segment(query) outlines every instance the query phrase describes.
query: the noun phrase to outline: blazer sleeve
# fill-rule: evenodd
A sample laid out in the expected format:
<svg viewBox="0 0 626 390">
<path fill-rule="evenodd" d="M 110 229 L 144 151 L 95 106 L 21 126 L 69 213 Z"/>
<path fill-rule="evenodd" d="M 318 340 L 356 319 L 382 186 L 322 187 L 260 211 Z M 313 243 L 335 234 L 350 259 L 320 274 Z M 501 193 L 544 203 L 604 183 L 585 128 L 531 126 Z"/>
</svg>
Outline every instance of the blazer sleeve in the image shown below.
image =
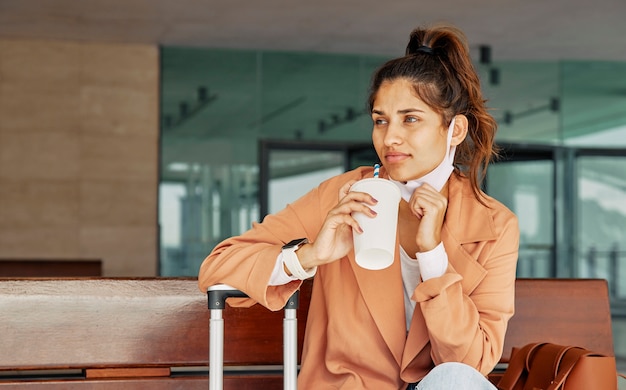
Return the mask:
<svg viewBox="0 0 626 390">
<path fill-rule="evenodd" d="M 360 171 L 352 171 L 327 180 L 277 213 L 266 216 L 262 223 L 254 223 L 251 229 L 241 235 L 229 238 L 219 243 L 204 260 L 200 267 L 198 281 L 200 290 L 205 291 L 211 285 L 222 283 L 230 285 L 246 293 L 251 299 L 231 299 L 228 303 L 234 306 L 250 306 L 257 302 L 272 310 L 280 310 L 292 294 L 299 288 L 301 281 L 293 281 L 281 286 L 268 286 L 269 280 L 277 258 L 284 244 L 296 238 L 308 238 L 310 242 L 315 240 L 327 213 L 338 201 L 339 188 L 348 180 L 360 178 Z"/>
</svg>

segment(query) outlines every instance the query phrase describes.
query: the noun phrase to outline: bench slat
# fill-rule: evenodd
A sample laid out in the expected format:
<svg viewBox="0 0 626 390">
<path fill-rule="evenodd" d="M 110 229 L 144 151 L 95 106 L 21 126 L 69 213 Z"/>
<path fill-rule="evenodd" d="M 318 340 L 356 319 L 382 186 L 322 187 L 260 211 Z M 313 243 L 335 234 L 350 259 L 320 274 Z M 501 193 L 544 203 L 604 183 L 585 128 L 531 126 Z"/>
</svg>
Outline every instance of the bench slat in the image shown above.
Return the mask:
<svg viewBox="0 0 626 390">
<path fill-rule="evenodd" d="M 18 387 L 25 390 L 36 390 L 40 389 L 47 390 L 168 390 L 208 390 L 208 378 L 204 377 L 185 377 L 157 379 L 159 378 L 92 380 L 52 380 L 40 381 L 0 382 L 0 389 L 14 389 Z M 267 376 L 244 375 L 236 377 L 224 377 L 224 390 L 244 390 L 282 389 L 283 383 L 281 376 Z"/>
</svg>

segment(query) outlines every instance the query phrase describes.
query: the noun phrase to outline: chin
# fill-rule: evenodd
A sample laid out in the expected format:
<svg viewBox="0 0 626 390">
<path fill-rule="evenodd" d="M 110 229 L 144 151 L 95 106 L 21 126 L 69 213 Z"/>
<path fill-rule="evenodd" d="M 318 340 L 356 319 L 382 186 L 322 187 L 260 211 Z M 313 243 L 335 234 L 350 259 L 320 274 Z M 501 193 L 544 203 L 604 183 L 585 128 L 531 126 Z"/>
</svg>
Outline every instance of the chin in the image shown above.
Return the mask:
<svg viewBox="0 0 626 390">
<path fill-rule="evenodd" d="M 419 176 L 398 172 L 389 172 L 388 170 L 388 174 L 390 178 L 396 181 L 403 182 L 405 183 L 409 181 L 418 179 L 423 176 Z"/>
<path fill-rule="evenodd" d="M 385 166 L 386 171 L 390 178 L 396 181 L 405 182 L 417 179 L 424 175 L 421 170 L 414 169 L 417 168 L 408 164 L 388 164 L 386 167 L 383 162 L 383 166 Z"/>
<path fill-rule="evenodd" d="M 395 172 L 390 172 L 388 171 L 389 178 L 393 179 L 393 180 L 401 182 L 405 182 L 412 179 L 406 175 Z"/>
</svg>

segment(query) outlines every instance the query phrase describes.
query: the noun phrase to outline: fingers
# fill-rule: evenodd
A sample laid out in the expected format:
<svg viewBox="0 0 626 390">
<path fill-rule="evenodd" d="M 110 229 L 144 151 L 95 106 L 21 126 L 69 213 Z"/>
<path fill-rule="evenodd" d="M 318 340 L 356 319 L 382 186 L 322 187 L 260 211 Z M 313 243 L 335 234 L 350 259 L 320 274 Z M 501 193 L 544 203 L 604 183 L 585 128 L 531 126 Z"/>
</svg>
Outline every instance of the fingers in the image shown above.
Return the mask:
<svg viewBox="0 0 626 390">
<path fill-rule="evenodd" d="M 327 216 L 326 225 L 332 230 L 338 229 L 343 225 L 348 226 L 362 234 L 362 230 L 357 221 L 352 217 L 352 213 L 359 212 L 371 217 L 374 217 L 378 214 L 368 206 L 374 206 L 378 201 L 370 195 L 364 192 L 350 191 L 351 187 L 357 180 L 351 180 L 341 187 L 339 191 L 339 203 L 334 208 L 330 210 Z"/>
<path fill-rule="evenodd" d="M 364 203 L 370 205 L 375 205 L 378 201 L 367 193 L 354 191 L 350 191 L 351 186 L 357 181 L 351 180 L 342 186 L 339 191 L 339 205 L 350 204 L 353 202 Z M 354 210 L 357 211 L 362 211 L 360 210 Z"/>
<path fill-rule="evenodd" d="M 349 214 L 339 212 L 335 212 L 331 211 L 328 215 L 325 223 L 325 227 L 332 231 L 337 231 L 344 227 L 349 227 L 357 232 L 362 233 L 363 231 L 357 221 Z"/>
<path fill-rule="evenodd" d="M 339 197 L 337 205 L 327 213 L 326 218 L 321 228 L 313 245 L 314 250 L 315 264 L 325 264 L 338 259 L 344 256 L 350 251 L 353 246 L 352 232 L 362 233 L 364 232 L 352 214 L 359 212 L 369 217 L 375 217 L 377 213 L 369 207 L 376 204 L 378 201 L 368 194 L 363 192 L 350 191 L 351 186 L 357 181 L 353 180 L 342 186 L 339 191 Z"/>
<path fill-rule="evenodd" d="M 339 200 L 343 199 L 348 193 L 351 187 L 356 181 L 357 180 L 351 180 L 345 184 L 340 188 L 339 193 Z"/>
<path fill-rule="evenodd" d="M 356 221 L 352 216 L 353 213 L 358 212 L 371 217 L 375 217 L 378 214 L 368 206 L 376 205 L 377 200 L 370 196 L 369 194 L 361 192 L 349 192 L 341 200 L 336 207 L 330 210 L 327 218 L 333 218 L 333 223 L 337 226 L 340 224 L 345 224 L 350 226 L 358 232 L 362 232 L 362 230 Z"/>
<path fill-rule="evenodd" d="M 376 204 L 377 200 L 372 197 L 368 194 L 362 192 L 350 191 L 350 189 L 355 182 L 356 184 L 356 180 L 351 180 L 345 184 L 340 188 L 339 193 L 339 200 L 340 202 L 350 195 L 349 200 L 353 200 L 356 199 L 360 201 L 365 202 L 369 204 Z"/>
<path fill-rule="evenodd" d="M 437 191 L 428 184 L 424 184 L 414 191 L 409 202 L 410 210 L 415 216 L 421 220 L 419 226 L 416 236 L 416 243 L 420 253 L 434 248 L 441 240 L 441 231 L 445 217 L 448 202 L 447 197 Z"/>
<path fill-rule="evenodd" d="M 444 214 L 447 207 L 447 198 L 432 187 L 429 184 L 425 183 L 414 191 L 409 201 L 409 203 L 412 213 L 416 216 L 421 219 L 427 214 Z"/>
</svg>

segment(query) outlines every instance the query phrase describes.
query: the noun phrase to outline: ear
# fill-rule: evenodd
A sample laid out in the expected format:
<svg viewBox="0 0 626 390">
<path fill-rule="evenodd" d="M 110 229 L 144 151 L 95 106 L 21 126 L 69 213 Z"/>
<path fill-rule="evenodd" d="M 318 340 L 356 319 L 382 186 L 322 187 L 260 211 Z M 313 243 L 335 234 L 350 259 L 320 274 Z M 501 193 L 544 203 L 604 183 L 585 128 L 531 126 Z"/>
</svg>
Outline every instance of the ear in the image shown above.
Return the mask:
<svg viewBox="0 0 626 390">
<path fill-rule="evenodd" d="M 453 132 L 451 139 L 450 146 L 456 146 L 462 143 L 467 136 L 468 128 L 468 120 L 466 116 L 459 114 L 454 117 L 455 121 Z"/>
</svg>

